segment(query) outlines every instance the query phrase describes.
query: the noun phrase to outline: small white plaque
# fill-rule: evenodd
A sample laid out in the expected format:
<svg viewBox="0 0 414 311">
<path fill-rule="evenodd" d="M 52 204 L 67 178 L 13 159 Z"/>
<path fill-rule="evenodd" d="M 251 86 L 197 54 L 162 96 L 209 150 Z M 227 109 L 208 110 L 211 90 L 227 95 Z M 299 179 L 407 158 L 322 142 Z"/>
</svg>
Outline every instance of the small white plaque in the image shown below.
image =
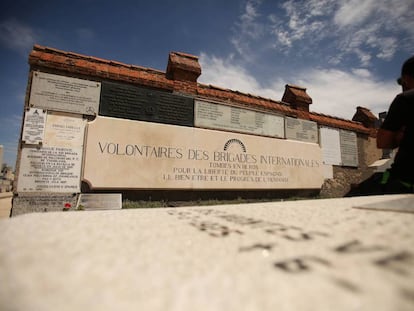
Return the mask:
<svg viewBox="0 0 414 311">
<path fill-rule="evenodd" d="M 95 193 L 93 194 L 80 194 L 77 206 L 78 209 L 95 210 L 101 210 L 122 209 L 122 194 L 118 193 Z"/>
<path fill-rule="evenodd" d="M 266 136 L 284 138 L 284 118 L 281 116 L 274 115 L 246 109 L 213 103 L 197 100 L 195 100 L 195 126 L 213 129 L 219 129 Z"/>
<path fill-rule="evenodd" d="M 25 144 L 40 144 L 43 142 L 46 119 L 46 113 L 43 109 L 35 108 L 31 108 L 26 111 L 24 121 L 23 131 L 22 138 L 22 142 Z"/>
<path fill-rule="evenodd" d="M 98 113 L 99 107 L 101 84 L 100 82 L 86 80 L 58 75 L 51 74 L 40 72 L 34 72 L 32 81 L 32 85 L 30 99 L 30 105 L 33 107 L 39 107 L 57 111 L 60 111 L 76 113 L 88 115 L 95 115 Z"/>
</svg>

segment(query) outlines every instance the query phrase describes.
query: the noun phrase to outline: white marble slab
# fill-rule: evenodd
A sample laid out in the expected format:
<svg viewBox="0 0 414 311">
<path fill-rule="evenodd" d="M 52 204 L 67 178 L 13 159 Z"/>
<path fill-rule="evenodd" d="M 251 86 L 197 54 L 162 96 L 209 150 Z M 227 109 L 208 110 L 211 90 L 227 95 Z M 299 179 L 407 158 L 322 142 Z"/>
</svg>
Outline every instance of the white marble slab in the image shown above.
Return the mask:
<svg viewBox="0 0 414 311">
<path fill-rule="evenodd" d="M 387 311 L 395 310 L 406 311 L 414 310 L 414 214 L 364 210 L 351 208 L 356 205 L 382 202 L 408 197 L 402 195 L 235 205 L 112 211 L 88 211 L 28 214 L 0 221 L 0 305 L 6 310 L 87 310 L 91 311 L 116 310 L 268 310 L 300 311 L 305 310 L 332 311 L 366 310 Z"/>
</svg>

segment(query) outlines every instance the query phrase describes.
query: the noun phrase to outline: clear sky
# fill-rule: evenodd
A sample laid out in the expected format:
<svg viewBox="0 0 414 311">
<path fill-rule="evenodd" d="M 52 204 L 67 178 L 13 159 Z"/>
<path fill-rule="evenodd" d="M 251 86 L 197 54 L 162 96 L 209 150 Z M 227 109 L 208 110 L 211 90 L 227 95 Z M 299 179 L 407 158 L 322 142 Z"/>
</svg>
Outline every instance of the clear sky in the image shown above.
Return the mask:
<svg viewBox="0 0 414 311">
<path fill-rule="evenodd" d="M 0 143 L 4 147 L 4 161 L 14 167 L 20 129 L 28 71 L 28 56 L 34 44 L 166 71 L 169 51 L 186 52 L 200 57 L 202 72 L 198 82 L 219 86 L 281 101 L 286 83 L 304 86 L 313 100 L 311 111 L 348 119 L 352 118 L 358 106 L 366 107 L 376 114 L 387 109 L 391 101 L 400 90 L 395 81 L 399 75 L 402 62 L 414 53 L 414 0 L 280 0 L 137 0 L 133 1 L 77 0 L 27 0 L 3 0 L 0 5 Z"/>
</svg>

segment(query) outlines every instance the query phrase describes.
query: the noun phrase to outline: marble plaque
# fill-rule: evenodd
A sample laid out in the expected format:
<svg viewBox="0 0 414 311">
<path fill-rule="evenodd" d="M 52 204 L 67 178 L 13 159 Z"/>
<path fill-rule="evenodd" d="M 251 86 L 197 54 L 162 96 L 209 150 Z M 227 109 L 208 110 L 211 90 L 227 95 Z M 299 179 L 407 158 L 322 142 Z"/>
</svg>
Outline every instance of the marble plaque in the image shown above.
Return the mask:
<svg viewBox="0 0 414 311">
<path fill-rule="evenodd" d="M 318 143 L 318 128 L 317 123 L 312 121 L 299 119 L 295 118 L 287 117 L 285 119 L 285 126 L 286 138 L 296 140 L 308 142 L 313 143 Z"/>
<path fill-rule="evenodd" d="M 358 155 L 357 136 L 355 132 L 350 131 L 340 130 L 340 139 L 341 159 L 342 165 L 345 166 L 358 167 Z"/>
<path fill-rule="evenodd" d="M 77 205 L 77 209 L 94 210 L 101 210 L 122 209 L 122 194 L 118 193 L 84 193 L 79 195 L 79 199 Z"/>
<path fill-rule="evenodd" d="M 26 110 L 23 127 L 22 140 L 23 144 L 43 144 L 45 126 L 46 122 L 46 111 L 42 109 L 36 108 L 31 108 Z"/>
<path fill-rule="evenodd" d="M 205 128 L 227 130 L 266 136 L 283 138 L 285 137 L 284 130 L 284 117 L 250 110 L 198 100 L 195 100 L 195 126 Z"/>
<path fill-rule="evenodd" d="M 323 157 L 323 163 L 333 165 L 341 165 L 342 161 L 341 157 L 340 142 L 339 130 L 335 129 L 322 127 L 319 131 L 320 135 L 320 144 L 322 149 Z"/>
<path fill-rule="evenodd" d="M 81 116 L 74 114 L 55 112 L 48 112 L 45 133 L 45 138 L 44 145 L 47 146 L 72 147 L 82 147 L 83 145 L 85 126 L 86 128 L 86 120 L 81 117 Z"/>
<path fill-rule="evenodd" d="M 319 189 L 323 182 L 322 156 L 320 146 L 314 144 L 203 129 L 102 117 L 98 117 L 88 125 L 83 177 L 84 181 L 88 182 L 91 188 L 136 189 L 303 189 Z"/>
<path fill-rule="evenodd" d="M 19 173 L 17 187 L 17 192 L 80 192 L 80 176 L 82 156 L 82 147 L 71 147 L 73 148 L 63 147 L 50 146 L 39 148 L 22 148 Z"/>
<path fill-rule="evenodd" d="M 190 126 L 194 126 L 194 107 L 193 98 L 175 94 L 147 89 L 125 84 L 118 83 L 102 82 L 102 88 L 101 103 L 100 105 L 99 114 L 105 116 L 135 120 L 147 121 L 160 123 Z"/>
<path fill-rule="evenodd" d="M 52 74 L 40 72 L 34 72 L 33 75 L 29 106 L 43 108 L 51 110 L 76 113 L 88 115 L 94 115 L 98 113 L 101 86 L 100 82 L 91 81 L 87 80 Z"/>
</svg>

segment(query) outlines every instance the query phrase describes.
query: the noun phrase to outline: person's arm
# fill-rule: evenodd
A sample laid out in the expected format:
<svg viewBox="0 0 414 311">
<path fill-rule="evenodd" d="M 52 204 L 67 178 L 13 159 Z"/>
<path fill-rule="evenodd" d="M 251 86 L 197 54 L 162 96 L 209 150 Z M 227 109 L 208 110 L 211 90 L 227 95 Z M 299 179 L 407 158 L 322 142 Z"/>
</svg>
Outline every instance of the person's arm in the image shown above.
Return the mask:
<svg viewBox="0 0 414 311">
<path fill-rule="evenodd" d="M 377 148 L 384 149 L 393 149 L 399 147 L 402 140 L 404 136 L 405 128 L 407 123 L 407 119 L 412 117 L 407 109 L 406 96 L 402 93 L 396 96 L 390 106 L 385 119 L 383 123 L 377 133 L 376 144 L 377 142 Z"/>
<path fill-rule="evenodd" d="M 380 128 L 377 133 L 376 144 L 377 142 L 377 148 L 384 149 L 393 149 L 398 147 L 399 146 L 404 133 L 404 129 L 402 129 L 398 131 L 392 131 Z"/>
</svg>

